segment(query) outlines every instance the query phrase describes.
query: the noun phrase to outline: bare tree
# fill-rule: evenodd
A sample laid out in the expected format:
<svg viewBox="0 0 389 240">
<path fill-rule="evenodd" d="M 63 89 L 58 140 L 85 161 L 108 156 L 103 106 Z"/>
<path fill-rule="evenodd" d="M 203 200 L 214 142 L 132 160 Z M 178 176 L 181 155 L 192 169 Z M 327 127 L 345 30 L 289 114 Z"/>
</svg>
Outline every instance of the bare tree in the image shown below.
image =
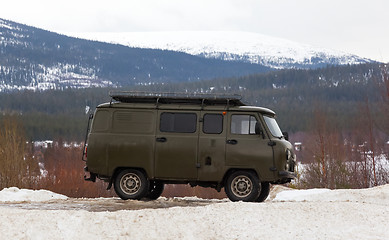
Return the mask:
<svg viewBox="0 0 389 240">
<path fill-rule="evenodd" d="M 384 128 L 387 134 L 389 135 L 389 68 L 387 65 L 383 65 L 381 68 L 382 76 L 382 91 L 383 107 L 383 112 L 385 115 L 385 124 Z"/>
<path fill-rule="evenodd" d="M 11 186 L 22 187 L 26 184 L 29 184 L 30 178 L 33 174 L 32 174 L 37 167 L 37 163 L 33 161 L 30 154 L 27 154 L 26 142 L 24 136 L 23 128 L 17 118 L 13 116 L 5 116 L 1 122 L 0 131 L 0 188 L 9 187 Z"/>
<path fill-rule="evenodd" d="M 349 143 L 345 139 L 341 131 L 334 125 L 334 121 L 330 121 L 331 117 L 322 106 L 317 106 L 313 116 L 313 123 L 310 136 L 304 149 L 305 153 L 304 158 L 311 158 L 311 161 L 304 165 L 302 184 L 308 187 L 344 188 L 348 188 L 353 187 L 349 180 L 352 176 L 348 170 L 347 163 L 350 159 L 348 153 Z"/>
</svg>

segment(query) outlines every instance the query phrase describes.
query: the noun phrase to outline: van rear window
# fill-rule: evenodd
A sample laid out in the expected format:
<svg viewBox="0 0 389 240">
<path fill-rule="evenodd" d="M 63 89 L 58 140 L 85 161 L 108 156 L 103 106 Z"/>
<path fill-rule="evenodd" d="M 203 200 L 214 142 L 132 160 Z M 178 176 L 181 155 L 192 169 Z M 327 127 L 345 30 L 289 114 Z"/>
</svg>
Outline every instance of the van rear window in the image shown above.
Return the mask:
<svg viewBox="0 0 389 240">
<path fill-rule="evenodd" d="M 188 133 L 192 133 L 196 132 L 197 115 L 194 113 L 176 113 L 166 112 L 161 114 L 160 121 L 160 131 L 163 132 L 167 132 Z"/>
<path fill-rule="evenodd" d="M 108 130 L 109 122 L 110 115 L 108 111 L 104 110 L 99 110 L 101 111 L 97 111 L 95 115 L 93 120 L 93 124 L 92 131 L 95 132 L 101 132 L 106 131 Z"/>
</svg>

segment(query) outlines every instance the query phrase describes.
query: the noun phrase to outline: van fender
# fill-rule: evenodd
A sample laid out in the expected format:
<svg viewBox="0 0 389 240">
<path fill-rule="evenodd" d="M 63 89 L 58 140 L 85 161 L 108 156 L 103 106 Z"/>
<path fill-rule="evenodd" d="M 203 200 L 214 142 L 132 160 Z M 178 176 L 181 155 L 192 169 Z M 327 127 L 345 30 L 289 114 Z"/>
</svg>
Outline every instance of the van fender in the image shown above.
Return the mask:
<svg viewBox="0 0 389 240">
<path fill-rule="evenodd" d="M 219 185 L 220 185 L 220 188 L 224 187 L 227 179 L 229 175 L 236 171 L 240 171 L 240 170 L 252 172 L 253 173 L 258 177 L 259 181 L 261 181 L 261 177 L 260 174 L 258 174 L 256 170 L 251 168 L 231 168 L 227 170 L 223 177 L 221 184 L 220 184 L 218 184 L 218 188 L 219 188 Z M 219 190 L 217 188 L 218 192 Z"/>
</svg>

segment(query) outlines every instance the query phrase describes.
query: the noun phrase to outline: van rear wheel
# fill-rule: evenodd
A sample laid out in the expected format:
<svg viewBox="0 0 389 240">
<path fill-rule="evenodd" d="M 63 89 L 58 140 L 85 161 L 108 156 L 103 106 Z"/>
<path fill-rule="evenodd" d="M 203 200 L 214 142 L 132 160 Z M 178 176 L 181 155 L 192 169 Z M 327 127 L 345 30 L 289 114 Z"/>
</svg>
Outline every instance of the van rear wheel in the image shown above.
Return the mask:
<svg viewBox="0 0 389 240">
<path fill-rule="evenodd" d="M 146 195 L 148 191 L 149 187 L 149 182 L 146 177 L 141 171 L 134 169 L 125 169 L 120 171 L 118 175 L 116 176 L 114 184 L 114 188 L 116 193 L 120 198 L 124 200 L 131 199 L 140 199 Z"/>
<path fill-rule="evenodd" d="M 253 202 L 257 200 L 260 194 L 260 185 L 258 177 L 252 172 L 248 171 L 236 171 L 231 174 L 227 179 L 225 186 L 225 191 L 228 197 L 232 201 L 238 201 Z"/>
</svg>

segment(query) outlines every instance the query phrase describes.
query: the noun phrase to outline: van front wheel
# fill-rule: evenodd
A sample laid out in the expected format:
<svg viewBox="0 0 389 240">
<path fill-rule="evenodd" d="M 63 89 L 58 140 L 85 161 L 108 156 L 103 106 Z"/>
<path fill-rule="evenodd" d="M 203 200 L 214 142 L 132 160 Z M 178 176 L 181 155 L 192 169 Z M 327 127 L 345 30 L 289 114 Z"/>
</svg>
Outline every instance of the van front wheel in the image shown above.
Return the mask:
<svg viewBox="0 0 389 240">
<path fill-rule="evenodd" d="M 259 197 L 256 200 L 256 202 L 261 202 L 265 201 L 268 196 L 269 196 L 270 190 L 270 186 L 269 182 L 261 182 L 261 188 Z"/>
<path fill-rule="evenodd" d="M 159 181 L 150 181 L 148 193 L 146 194 L 145 198 L 150 200 L 154 200 L 158 199 L 161 195 L 164 189 L 164 183 Z"/>
<path fill-rule="evenodd" d="M 124 200 L 131 199 L 140 199 L 146 195 L 148 191 L 149 187 L 149 182 L 146 177 L 141 171 L 134 169 L 125 169 L 120 171 L 118 175 L 116 176 L 114 184 L 114 188 L 116 193 L 120 198 Z"/>
<path fill-rule="evenodd" d="M 231 174 L 227 179 L 225 186 L 225 191 L 228 197 L 232 201 L 238 201 L 253 202 L 257 200 L 259 196 L 260 192 L 260 185 L 258 177 L 253 173 L 249 171 L 236 171 Z"/>
</svg>

